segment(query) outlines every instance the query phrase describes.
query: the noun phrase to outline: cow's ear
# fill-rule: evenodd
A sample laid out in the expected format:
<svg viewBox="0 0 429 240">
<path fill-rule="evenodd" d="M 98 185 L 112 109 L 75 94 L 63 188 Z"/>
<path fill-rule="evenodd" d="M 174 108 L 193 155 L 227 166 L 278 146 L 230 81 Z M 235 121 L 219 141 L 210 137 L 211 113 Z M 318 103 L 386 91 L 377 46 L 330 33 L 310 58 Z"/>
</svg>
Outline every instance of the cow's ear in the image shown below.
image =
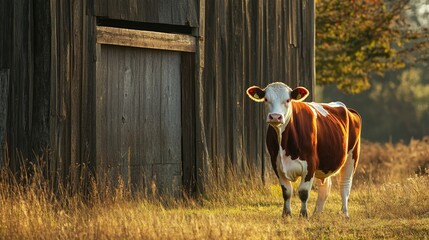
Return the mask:
<svg viewBox="0 0 429 240">
<path fill-rule="evenodd" d="M 302 101 L 309 95 L 309 91 L 306 88 L 302 87 L 298 87 L 294 89 L 293 90 L 291 93 L 291 99 L 295 100 L 296 101 Z"/>
<path fill-rule="evenodd" d="M 249 97 L 250 98 L 255 101 L 258 102 L 263 102 L 265 99 L 265 91 L 259 87 L 257 86 L 251 86 L 253 87 L 249 87 L 246 92 Z"/>
</svg>

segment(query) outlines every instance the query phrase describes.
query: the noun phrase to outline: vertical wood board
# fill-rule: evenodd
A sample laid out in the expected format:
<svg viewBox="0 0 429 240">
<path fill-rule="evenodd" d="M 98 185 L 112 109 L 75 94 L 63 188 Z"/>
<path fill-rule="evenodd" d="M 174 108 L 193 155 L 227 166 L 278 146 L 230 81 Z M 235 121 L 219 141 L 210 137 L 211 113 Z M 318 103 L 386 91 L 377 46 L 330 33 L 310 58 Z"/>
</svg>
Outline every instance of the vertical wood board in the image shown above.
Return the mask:
<svg viewBox="0 0 429 240">
<path fill-rule="evenodd" d="M 198 0 L 164 0 L 160 1 L 156 0 L 94 0 L 94 15 L 97 16 L 120 20 L 149 23 L 156 23 L 185 26 L 196 27 L 198 26 L 197 12 Z"/>
<path fill-rule="evenodd" d="M 96 97 L 104 101 L 99 102 L 97 113 L 100 117 L 105 116 L 107 124 L 106 128 L 98 127 L 97 140 L 98 146 L 97 166 L 104 168 L 97 171 L 107 172 L 107 181 L 114 182 L 120 177 L 127 183 L 132 184 L 135 188 L 139 184 L 146 184 L 145 188 L 150 189 L 153 181 L 157 187 L 157 191 L 177 194 L 181 181 L 181 174 L 176 174 L 182 170 L 181 115 L 181 55 L 176 52 L 172 52 L 107 45 L 101 45 L 101 77 L 97 79 L 97 87 L 106 88 L 107 92 L 99 88 L 96 93 L 104 95 Z M 134 168 L 141 169 L 136 171 Z"/>
<path fill-rule="evenodd" d="M 6 154 L 6 127 L 8 111 L 8 105 L 9 79 L 9 70 L 3 69 L 1 70 L 0 71 L 0 167 L 3 167 L 3 163 L 6 159 L 5 160 Z"/>
</svg>

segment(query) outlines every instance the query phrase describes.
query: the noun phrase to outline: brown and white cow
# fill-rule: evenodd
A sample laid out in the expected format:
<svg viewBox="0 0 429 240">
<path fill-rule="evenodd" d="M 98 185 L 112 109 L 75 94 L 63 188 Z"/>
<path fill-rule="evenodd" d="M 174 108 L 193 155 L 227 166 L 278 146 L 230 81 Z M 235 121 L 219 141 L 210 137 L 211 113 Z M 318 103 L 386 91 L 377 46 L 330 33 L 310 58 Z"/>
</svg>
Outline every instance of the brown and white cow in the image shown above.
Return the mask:
<svg viewBox="0 0 429 240">
<path fill-rule="evenodd" d="M 301 102 L 309 95 L 308 90 L 302 87 L 298 87 L 292 90 L 289 86 L 280 82 L 270 83 L 264 90 L 254 85 L 247 90 L 248 97 L 257 102 L 265 102 L 268 112 L 266 120 L 269 125 L 267 130 L 266 143 L 271 158 L 272 166 L 281 184 L 284 202 L 283 216 L 291 215 L 291 198 L 293 191 L 291 183 L 301 177 L 301 181 L 297 191 L 302 203 L 300 216 L 308 217 L 307 202 L 314 178 L 319 180 L 318 197 L 314 213 L 318 213 L 322 211 L 332 185 L 331 177 L 339 172 L 342 203 L 342 211 L 348 219 L 348 200 L 352 183 L 352 178 L 358 162 L 360 146 L 361 118 L 355 110 L 347 108 L 342 102 L 335 102 L 326 104 Z"/>
</svg>

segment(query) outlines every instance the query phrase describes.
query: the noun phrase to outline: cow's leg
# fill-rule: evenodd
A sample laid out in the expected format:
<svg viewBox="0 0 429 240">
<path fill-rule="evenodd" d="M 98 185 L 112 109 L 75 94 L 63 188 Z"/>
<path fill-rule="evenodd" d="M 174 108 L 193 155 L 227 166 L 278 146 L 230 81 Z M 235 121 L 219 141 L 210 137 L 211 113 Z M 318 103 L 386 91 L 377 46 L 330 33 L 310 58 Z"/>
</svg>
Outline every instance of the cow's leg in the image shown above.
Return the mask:
<svg viewBox="0 0 429 240">
<path fill-rule="evenodd" d="M 293 188 L 290 181 L 280 178 L 281 187 L 282 189 L 282 193 L 284 201 L 284 206 L 282 216 L 283 217 L 291 216 L 291 199 L 293 192 Z"/>
<path fill-rule="evenodd" d="M 342 202 L 342 211 L 346 218 L 349 218 L 348 211 L 348 201 L 350 193 L 354 171 L 355 165 L 355 159 L 353 159 L 351 151 L 347 156 L 346 162 L 340 172 L 340 186 Z"/>
<path fill-rule="evenodd" d="M 309 181 L 305 181 L 305 177 L 302 177 L 301 182 L 299 186 L 298 191 L 299 197 L 301 201 L 301 208 L 300 215 L 303 217 L 308 217 L 307 204 L 314 177 L 312 177 Z"/>
<path fill-rule="evenodd" d="M 325 204 L 326 199 L 327 199 L 331 189 L 332 183 L 330 176 L 323 181 L 318 179 L 317 181 L 318 183 L 318 198 L 316 204 L 315 211 L 314 209 L 314 214 L 317 214 L 322 212 Z"/>
</svg>

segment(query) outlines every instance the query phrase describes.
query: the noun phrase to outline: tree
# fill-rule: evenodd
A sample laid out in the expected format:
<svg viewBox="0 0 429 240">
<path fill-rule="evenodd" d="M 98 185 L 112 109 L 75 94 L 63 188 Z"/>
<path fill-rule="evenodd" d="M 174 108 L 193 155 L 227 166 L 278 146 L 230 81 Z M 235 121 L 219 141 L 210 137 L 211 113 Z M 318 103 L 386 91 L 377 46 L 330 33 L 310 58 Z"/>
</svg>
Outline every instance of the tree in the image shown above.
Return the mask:
<svg viewBox="0 0 429 240">
<path fill-rule="evenodd" d="M 357 93 L 370 87 L 370 74 L 374 73 L 381 75 L 387 70 L 401 69 L 406 64 L 429 61 L 429 30 L 421 26 L 411 25 L 407 19 L 407 13 L 417 9 L 409 0 L 384 1 L 380 0 L 318 0 L 316 4 L 316 75 L 318 84 L 336 84 L 338 88 L 347 93 Z"/>
<path fill-rule="evenodd" d="M 317 95 L 320 101 L 326 102 L 335 101 L 342 101 L 349 107 L 356 109 L 361 115 L 363 120 L 362 137 L 368 140 L 385 142 L 390 141 L 396 142 L 402 140 L 408 141 L 411 137 L 419 139 L 425 136 L 429 136 L 429 129 L 428 125 L 429 119 L 429 70 L 417 64 L 417 66 L 404 69 L 386 72 L 385 77 L 375 77 L 370 89 L 359 94 L 350 95 L 340 91 L 333 86 L 318 86 L 319 93 Z M 387 81 L 383 78 L 389 79 Z"/>
</svg>

